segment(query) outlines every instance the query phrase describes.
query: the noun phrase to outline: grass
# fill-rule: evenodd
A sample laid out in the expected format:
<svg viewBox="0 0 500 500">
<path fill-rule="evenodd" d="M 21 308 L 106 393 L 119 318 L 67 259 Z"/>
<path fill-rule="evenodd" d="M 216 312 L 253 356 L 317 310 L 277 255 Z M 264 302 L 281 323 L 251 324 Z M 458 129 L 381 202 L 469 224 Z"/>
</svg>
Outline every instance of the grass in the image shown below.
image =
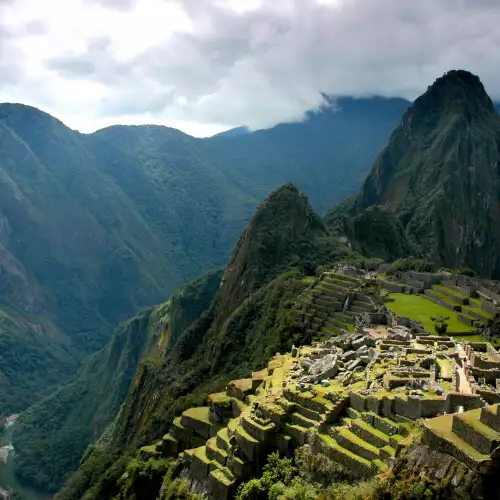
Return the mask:
<svg viewBox="0 0 500 500">
<path fill-rule="evenodd" d="M 366 431 L 384 441 L 388 443 L 390 441 L 389 440 L 388 436 L 381 431 L 373 427 L 360 418 L 359 418 L 355 420 L 354 419 L 355 424 L 362 428 Z"/>
<path fill-rule="evenodd" d="M 334 449 L 340 453 L 345 455 L 351 459 L 359 462 L 365 465 L 370 466 L 370 461 L 342 447 L 330 436 L 326 434 L 318 434 L 319 438 L 324 442 L 327 447 Z"/>
<path fill-rule="evenodd" d="M 229 444 L 229 440 L 228 429 L 229 428 L 225 427 L 218 432 L 218 435 L 221 439 Z"/>
<path fill-rule="evenodd" d="M 393 312 L 398 316 L 407 317 L 421 323 L 425 330 L 429 332 L 434 332 L 434 324 L 430 318 L 436 316 L 449 316 L 448 327 L 449 332 L 459 332 L 472 331 L 475 329 L 459 321 L 456 313 L 424 297 L 411 294 L 405 294 L 393 293 L 389 295 L 395 301 L 386 303 L 387 308 Z"/>
<path fill-rule="evenodd" d="M 488 456 L 480 453 L 474 448 L 457 436 L 452 430 L 453 415 L 447 415 L 428 420 L 425 425 L 426 425 L 436 434 L 452 443 L 456 448 L 460 449 L 476 461 L 481 461 L 488 458 Z"/>
<path fill-rule="evenodd" d="M 227 477 L 227 475 L 220 469 L 215 469 L 215 470 L 211 472 L 211 475 L 221 483 L 227 486 L 233 485 L 234 481 Z M 229 473 L 229 469 L 227 469 Z"/>
<path fill-rule="evenodd" d="M 462 413 L 458 417 L 463 421 L 470 427 L 474 429 L 481 434 L 487 438 L 493 441 L 498 441 L 500 438 L 500 434 L 491 428 L 480 421 L 481 409 L 477 409 L 471 411 Z"/>
<path fill-rule="evenodd" d="M 444 359 L 437 359 L 437 363 L 440 369 L 440 374 L 441 378 L 451 378 L 452 374 L 452 363 L 450 360 Z"/>
<path fill-rule="evenodd" d="M 183 415 L 190 418 L 194 420 L 210 423 L 209 416 L 209 407 L 193 407 L 183 412 Z"/>
<path fill-rule="evenodd" d="M 432 288 L 442 293 L 451 298 L 451 296 L 457 297 L 461 299 L 468 299 L 468 297 L 462 294 L 457 290 L 455 290 L 440 284 L 433 284 Z"/>
<path fill-rule="evenodd" d="M 230 381 L 230 385 L 232 385 L 237 388 L 243 392 L 250 392 L 252 389 L 252 379 L 241 379 L 237 380 Z"/>
<path fill-rule="evenodd" d="M 208 401 L 214 404 L 220 405 L 223 404 L 229 404 L 230 406 L 232 398 L 229 396 L 224 392 L 219 392 L 221 393 L 214 393 L 209 395 L 208 397 Z"/>
<path fill-rule="evenodd" d="M 338 430 L 339 434 L 343 436 L 347 440 L 358 446 L 370 451 L 375 454 L 378 454 L 379 449 L 366 441 L 359 437 L 347 428 L 339 427 Z"/>
<path fill-rule="evenodd" d="M 206 447 L 205 445 L 198 448 L 194 449 L 193 455 L 195 456 L 201 461 L 207 464 L 211 464 L 211 460 L 207 457 L 206 451 Z"/>
</svg>

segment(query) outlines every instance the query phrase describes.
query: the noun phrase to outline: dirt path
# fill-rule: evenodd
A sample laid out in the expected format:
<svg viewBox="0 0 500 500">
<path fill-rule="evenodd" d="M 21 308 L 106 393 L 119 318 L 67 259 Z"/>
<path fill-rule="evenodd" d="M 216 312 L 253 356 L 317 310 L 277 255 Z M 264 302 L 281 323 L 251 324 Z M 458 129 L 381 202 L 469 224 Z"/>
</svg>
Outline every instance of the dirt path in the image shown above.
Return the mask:
<svg viewBox="0 0 500 500">
<path fill-rule="evenodd" d="M 466 376 L 464 368 L 464 364 L 466 359 L 465 351 L 463 350 L 462 345 L 458 345 L 458 354 L 462 361 L 462 367 L 458 364 L 456 365 L 457 369 L 457 375 L 459 378 L 458 389 L 460 393 L 467 394 L 472 394 L 471 388 Z"/>
</svg>

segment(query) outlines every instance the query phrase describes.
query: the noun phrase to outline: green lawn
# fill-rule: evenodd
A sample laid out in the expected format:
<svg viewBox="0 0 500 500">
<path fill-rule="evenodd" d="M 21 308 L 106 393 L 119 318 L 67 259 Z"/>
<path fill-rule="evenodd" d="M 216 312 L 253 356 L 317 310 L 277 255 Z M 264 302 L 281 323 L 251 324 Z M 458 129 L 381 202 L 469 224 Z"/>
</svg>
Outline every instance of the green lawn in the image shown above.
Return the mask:
<svg viewBox="0 0 500 500">
<path fill-rule="evenodd" d="M 446 308 L 430 300 L 425 297 L 411 294 L 404 294 L 392 293 L 388 296 L 394 299 L 394 302 L 388 302 L 384 305 L 398 316 L 408 317 L 421 323 L 425 330 L 434 333 L 434 324 L 430 318 L 437 316 L 449 316 L 448 327 L 448 332 L 459 332 L 472 331 L 475 329 L 458 320 L 457 313 Z"/>
</svg>

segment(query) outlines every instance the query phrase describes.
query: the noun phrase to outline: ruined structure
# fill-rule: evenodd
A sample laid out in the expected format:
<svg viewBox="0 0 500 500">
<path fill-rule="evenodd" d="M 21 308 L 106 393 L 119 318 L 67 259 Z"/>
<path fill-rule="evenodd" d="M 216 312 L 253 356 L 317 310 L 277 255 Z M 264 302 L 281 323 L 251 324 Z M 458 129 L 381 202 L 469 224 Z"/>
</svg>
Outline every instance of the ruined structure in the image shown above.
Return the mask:
<svg viewBox="0 0 500 500">
<path fill-rule="evenodd" d="M 500 424 L 497 420 L 497 407 L 485 406 L 499 398 L 496 387 L 500 372 L 500 356 L 489 343 L 461 343 L 451 337 L 433 335 L 418 328 L 395 325 L 381 330 L 359 320 L 377 310 L 376 286 L 359 278 L 336 273 L 327 273 L 314 285 L 309 298 L 301 297 L 311 333 L 317 339 L 309 346 L 295 347 L 288 353 L 275 355 L 264 369 L 253 373 L 251 378 L 229 382 L 224 393 L 210 394 L 205 407 L 191 408 L 175 419 L 169 433 L 158 443 L 141 449 L 142 456 L 179 456 L 182 476 L 201 494 L 216 499 L 230 499 L 239 483 L 258 473 L 270 452 L 276 450 L 289 457 L 297 447 L 309 444 L 315 453 L 321 453 L 350 470 L 353 478 L 370 477 L 388 469 L 412 443 L 419 442 L 423 422 L 423 443 L 433 451 L 446 453 L 460 464 L 453 471 L 473 469 L 474 474 L 491 474 L 497 463 L 496 447 L 500 442 Z"/>
</svg>

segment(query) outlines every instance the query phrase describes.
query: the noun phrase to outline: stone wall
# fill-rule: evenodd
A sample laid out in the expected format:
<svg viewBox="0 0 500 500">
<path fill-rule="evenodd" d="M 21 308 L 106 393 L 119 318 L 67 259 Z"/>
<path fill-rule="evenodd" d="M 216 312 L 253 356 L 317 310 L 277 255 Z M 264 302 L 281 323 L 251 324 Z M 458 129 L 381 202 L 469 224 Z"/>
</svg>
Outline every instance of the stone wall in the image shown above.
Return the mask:
<svg viewBox="0 0 500 500">
<path fill-rule="evenodd" d="M 479 395 L 472 394 L 472 395 L 463 394 L 458 392 L 448 393 L 445 402 L 445 409 L 446 413 L 454 413 L 459 406 L 463 407 L 465 411 L 481 408 L 483 404 Z"/>
<path fill-rule="evenodd" d="M 495 391 L 482 388 L 478 385 L 474 384 L 472 388 L 473 393 L 476 394 L 486 401 L 489 404 L 495 404 L 500 403 L 500 394 L 499 394 Z"/>
<path fill-rule="evenodd" d="M 448 455 L 421 443 L 415 443 L 408 450 L 404 457 L 397 461 L 392 472 L 396 478 L 406 477 L 409 471 L 414 471 L 415 475 L 421 477 L 426 477 L 439 483 L 446 479 L 451 496 L 456 500 L 462 500 L 500 498 L 500 484 L 495 475 L 489 476 L 482 476 L 467 468 L 463 463 Z"/>
<path fill-rule="evenodd" d="M 457 448 L 449 441 L 442 437 L 437 435 L 424 425 L 422 435 L 422 443 L 430 447 L 431 449 L 438 450 L 442 453 L 449 455 L 457 459 L 464 464 L 471 470 L 476 470 L 476 462 L 468 454 Z"/>
<path fill-rule="evenodd" d="M 420 418 L 421 406 L 421 398 L 409 396 L 407 399 L 396 396 L 394 399 L 393 408 L 395 413 L 414 420 Z"/>
<path fill-rule="evenodd" d="M 406 286 L 394 283 L 393 283 L 386 281 L 387 282 L 383 282 L 383 287 L 389 291 L 389 292 L 396 293 L 404 293 Z"/>
<path fill-rule="evenodd" d="M 500 294 L 497 288 L 487 287 L 489 286 L 483 285 L 479 285 L 478 291 L 483 295 L 489 298 L 498 302 L 500 302 Z"/>
<path fill-rule="evenodd" d="M 500 311 L 500 306 L 496 303 L 482 296 L 481 295 L 481 300 L 480 305 L 481 309 L 493 315 Z"/>
<path fill-rule="evenodd" d="M 420 405 L 420 417 L 425 418 L 434 417 L 440 414 L 443 414 L 446 410 L 446 399 L 441 397 L 433 398 L 422 399 Z"/>
<path fill-rule="evenodd" d="M 445 275 L 438 273 L 423 273 L 411 271 L 409 273 L 410 278 L 417 281 L 422 282 L 425 288 L 430 288 L 433 284 L 437 284 L 441 283 Z"/>
<path fill-rule="evenodd" d="M 476 380 L 480 378 L 484 378 L 486 382 L 495 385 L 496 379 L 500 378 L 500 369 L 484 369 L 475 367 L 471 367 L 468 373 L 472 375 Z"/>
<path fill-rule="evenodd" d="M 499 367 L 500 365 L 500 355 L 498 352 L 491 344 L 487 343 L 486 348 L 487 348 L 487 352 L 491 357 L 493 359 L 499 363 Z"/>
<path fill-rule="evenodd" d="M 460 284 L 459 287 L 460 292 L 465 296 L 470 297 L 475 297 L 477 294 L 477 287 L 475 284 L 471 283 L 469 284 Z"/>
</svg>

